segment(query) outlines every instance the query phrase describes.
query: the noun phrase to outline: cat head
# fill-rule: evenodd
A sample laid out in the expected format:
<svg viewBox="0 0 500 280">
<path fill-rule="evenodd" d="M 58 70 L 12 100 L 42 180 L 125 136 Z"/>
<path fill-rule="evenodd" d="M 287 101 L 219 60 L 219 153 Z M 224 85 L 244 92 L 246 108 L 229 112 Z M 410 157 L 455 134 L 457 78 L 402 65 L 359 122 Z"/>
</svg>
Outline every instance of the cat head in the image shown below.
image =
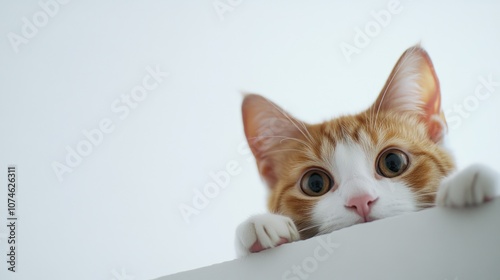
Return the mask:
<svg viewBox="0 0 500 280">
<path fill-rule="evenodd" d="M 351 225 L 411 212 L 434 205 L 435 194 L 441 180 L 455 168 L 452 157 L 442 145 L 447 128 L 441 104 L 439 83 L 429 56 L 421 47 L 416 46 L 407 50 L 399 59 L 377 99 L 369 109 L 356 115 L 347 115 L 318 124 L 307 124 L 293 117 L 272 102 L 258 95 L 252 94 L 246 95 L 242 107 L 245 132 L 249 145 L 256 159 L 259 172 L 269 187 L 270 193 L 268 205 L 270 211 L 292 217 L 303 238 L 325 233 Z"/>
</svg>

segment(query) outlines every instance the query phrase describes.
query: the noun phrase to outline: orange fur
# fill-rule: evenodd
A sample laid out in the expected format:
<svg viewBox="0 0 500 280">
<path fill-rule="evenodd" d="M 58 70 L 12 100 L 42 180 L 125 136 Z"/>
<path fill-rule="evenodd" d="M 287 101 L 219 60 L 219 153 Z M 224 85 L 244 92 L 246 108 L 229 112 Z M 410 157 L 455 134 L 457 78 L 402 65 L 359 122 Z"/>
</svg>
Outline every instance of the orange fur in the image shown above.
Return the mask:
<svg viewBox="0 0 500 280">
<path fill-rule="evenodd" d="M 311 197 L 303 195 L 297 184 L 303 172 L 311 167 L 322 167 L 327 170 L 331 167 L 326 156 L 333 154 L 337 142 L 351 140 L 362 144 L 369 151 L 373 151 L 373 172 L 375 176 L 375 161 L 378 153 L 388 147 L 394 146 L 404 149 L 410 157 L 410 167 L 398 180 L 404 181 L 418 195 L 418 201 L 422 209 L 432 206 L 439 183 L 454 169 L 454 162 L 452 157 L 445 149 L 429 140 L 426 134 L 426 126 L 415 117 L 408 116 L 403 118 L 394 114 L 381 114 L 381 119 L 376 128 L 369 127 L 370 117 L 369 113 L 365 112 L 358 115 L 346 116 L 317 125 L 307 125 L 308 132 L 313 136 L 314 142 L 308 147 L 302 144 L 291 140 L 282 142 L 280 146 L 284 149 L 294 150 L 295 152 L 277 154 L 275 170 L 278 181 L 272 186 L 268 204 L 269 210 L 292 218 L 300 231 L 309 225 L 312 208 L 321 197 Z M 305 238 L 315 235 L 314 229 L 302 233 Z"/>
<path fill-rule="evenodd" d="M 417 46 L 406 51 L 396 65 L 379 97 L 371 108 L 356 115 L 347 115 L 322 123 L 313 125 L 305 124 L 293 118 L 271 102 L 257 95 L 247 95 L 243 104 L 243 114 L 246 135 L 257 161 L 259 171 L 268 184 L 270 191 L 268 205 L 269 211 L 290 217 L 295 223 L 303 239 L 318 234 L 317 227 L 311 227 L 312 211 L 322 196 L 307 196 L 301 191 L 299 184 L 302 174 L 313 166 L 328 170 L 335 168 L 331 160 L 338 143 L 357 143 L 363 150 L 372 167 L 373 176 L 379 179 L 376 169 L 377 156 L 388 147 L 396 147 L 407 153 L 410 163 L 408 169 L 400 176 L 390 179 L 404 182 L 415 195 L 417 207 L 420 209 L 433 206 L 437 189 L 442 179 L 448 175 L 455 168 L 453 158 L 440 143 L 446 130 L 446 124 L 440 108 L 439 84 L 429 57 L 424 50 Z M 337 187 L 336 183 L 331 191 L 335 191 Z M 411 89 L 415 92 L 410 95 Z M 400 89 L 410 90 L 405 92 Z"/>
</svg>

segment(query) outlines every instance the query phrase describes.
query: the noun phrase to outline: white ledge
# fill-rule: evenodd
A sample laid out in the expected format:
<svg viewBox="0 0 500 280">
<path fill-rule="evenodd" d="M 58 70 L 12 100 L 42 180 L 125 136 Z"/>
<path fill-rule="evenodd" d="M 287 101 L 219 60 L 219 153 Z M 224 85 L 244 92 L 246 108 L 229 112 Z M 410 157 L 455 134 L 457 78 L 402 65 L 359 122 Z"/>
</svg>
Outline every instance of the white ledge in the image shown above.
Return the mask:
<svg viewBox="0 0 500 280">
<path fill-rule="evenodd" d="M 285 245 L 240 259 L 159 278 L 156 280 L 213 279 L 292 279 L 296 280 L 307 279 L 407 279 L 430 280 L 500 279 L 500 198 L 479 207 L 460 209 L 436 208 L 350 227 L 322 236 Z"/>
</svg>

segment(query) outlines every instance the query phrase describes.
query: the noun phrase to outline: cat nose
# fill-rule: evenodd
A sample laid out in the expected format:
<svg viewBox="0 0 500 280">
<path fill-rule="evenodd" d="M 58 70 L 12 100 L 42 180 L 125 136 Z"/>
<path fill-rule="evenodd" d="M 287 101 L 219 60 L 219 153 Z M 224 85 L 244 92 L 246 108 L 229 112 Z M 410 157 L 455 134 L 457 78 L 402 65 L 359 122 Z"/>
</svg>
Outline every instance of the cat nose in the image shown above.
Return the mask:
<svg viewBox="0 0 500 280">
<path fill-rule="evenodd" d="M 371 208 L 373 204 L 378 198 L 379 197 L 374 197 L 370 195 L 364 194 L 366 195 L 357 196 L 352 198 L 348 200 L 347 204 L 345 206 L 349 208 L 354 208 L 358 214 L 366 220 L 371 210 Z"/>
</svg>

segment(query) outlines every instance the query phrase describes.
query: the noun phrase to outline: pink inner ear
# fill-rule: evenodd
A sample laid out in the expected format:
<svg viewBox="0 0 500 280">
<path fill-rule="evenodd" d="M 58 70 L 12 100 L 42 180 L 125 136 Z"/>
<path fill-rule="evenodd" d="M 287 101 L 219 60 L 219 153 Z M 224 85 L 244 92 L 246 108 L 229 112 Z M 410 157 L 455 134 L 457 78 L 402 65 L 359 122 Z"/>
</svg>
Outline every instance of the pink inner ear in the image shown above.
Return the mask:
<svg viewBox="0 0 500 280">
<path fill-rule="evenodd" d="M 421 70 L 420 72 L 422 76 L 420 80 L 420 85 L 422 94 L 421 96 L 424 106 L 423 108 L 425 112 L 425 120 L 428 126 L 429 137 L 436 143 L 441 141 L 447 131 L 447 126 L 445 117 L 443 112 L 441 109 L 441 98 L 439 81 L 438 79 L 431 60 L 427 53 L 423 50 L 422 57 Z"/>
<path fill-rule="evenodd" d="M 377 112 L 385 110 L 403 113 L 409 113 L 418 114 L 428 126 L 429 138 L 436 142 L 440 142 L 446 130 L 446 121 L 443 113 L 441 109 L 441 100 L 439 82 L 437 77 L 431 60 L 426 51 L 419 46 L 414 46 L 406 51 L 401 57 L 392 71 L 382 91 L 371 109 Z"/>
<path fill-rule="evenodd" d="M 447 124 L 445 120 L 444 113 L 441 111 L 439 115 L 435 115 L 429 116 L 429 118 L 425 121 L 427 121 L 428 131 L 429 137 L 436 143 L 438 143 L 442 141 L 444 137 L 447 132 Z"/>
<path fill-rule="evenodd" d="M 254 94 L 250 94 L 245 96 L 242 106 L 242 111 L 245 134 L 250 147 L 256 159 L 260 174 L 265 180 L 269 187 L 273 187 L 277 179 L 275 172 L 275 159 L 277 150 L 283 149 L 284 140 L 289 139 L 302 139 L 298 126 L 299 122 L 273 103 L 263 97 Z"/>
</svg>

